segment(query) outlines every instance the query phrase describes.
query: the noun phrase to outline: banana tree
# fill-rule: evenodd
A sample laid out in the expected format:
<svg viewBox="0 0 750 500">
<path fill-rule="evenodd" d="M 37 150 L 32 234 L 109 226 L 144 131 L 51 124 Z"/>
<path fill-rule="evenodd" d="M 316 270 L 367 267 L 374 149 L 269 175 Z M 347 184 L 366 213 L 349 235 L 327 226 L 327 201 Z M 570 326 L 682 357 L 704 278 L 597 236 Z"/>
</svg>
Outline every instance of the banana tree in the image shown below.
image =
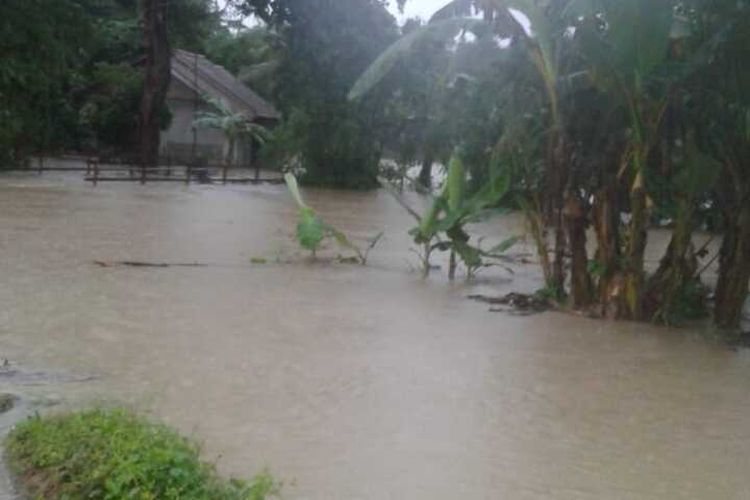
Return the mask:
<svg viewBox="0 0 750 500">
<path fill-rule="evenodd" d="M 202 111 L 197 113 L 192 125 L 197 128 L 207 128 L 219 130 L 225 135 L 228 145 L 225 155 L 222 179 L 226 184 L 228 169 L 233 165 L 237 141 L 243 139 L 251 139 L 260 144 L 264 143 L 270 137 L 270 133 L 265 127 L 253 122 L 243 113 L 234 112 L 221 100 L 208 97 L 203 97 L 211 106 L 211 111 Z"/>
<path fill-rule="evenodd" d="M 616 299 L 622 303 L 621 314 L 636 320 L 643 319 L 643 296 L 645 283 L 644 256 L 647 239 L 649 199 L 645 183 L 648 159 L 658 140 L 668 101 L 667 86 L 656 78 L 656 72 L 667 59 L 674 18 L 674 7 L 670 1 L 634 0 L 579 0 L 569 3 L 566 12 L 570 19 L 575 21 L 576 36 L 580 50 L 586 61 L 590 81 L 610 99 L 621 104 L 628 119 L 628 138 L 620 159 L 619 180 L 627 184 L 629 191 L 630 219 L 627 230 L 621 278 L 624 284 L 622 295 Z"/>
<path fill-rule="evenodd" d="M 565 270 L 564 263 L 566 244 L 563 210 L 565 189 L 567 184 L 566 149 L 564 134 L 564 121 L 560 108 L 560 99 L 558 90 L 560 41 L 565 27 L 559 23 L 559 8 L 544 7 L 534 0 L 454 0 L 438 11 L 427 26 L 410 34 L 392 46 L 375 61 L 355 85 L 350 94 L 350 98 L 357 98 L 374 86 L 394 65 L 396 60 L 411 48 L 423 36 L 441 37 L 447 40 L 463 29 L 480 33 L 490 30 L 496 37 L 513 39 L 516 45 L 523 47 L 537 73 L 546 102 L 549 117 L 545 137 L 545 159 L 548 171 L 547 195 L 543 197 L 549 216 L 553 223 L 555 236 L 555 253 L 554 266 L 548 273 L 545 266 L 545 279 L 547 287 L 553 290 L 558 298 L 564 295 Z M 531 32 L 527 30 L 513 11 L 522 12 L 531 23 Z M 542 220 L 542 213 L 531 212 L 535 205 L 526 205 L 530 221 Z M 575 251 L 583 251 L 585 260 L 585 240 Z M 476 12 L 483 12 L 481 20 L 469 15 Z M 539 251 L 544 252 L 546 261 L 546 240 Z"/>
<path fill-rule="evenodd" d="M 699 132 L 697 141 L 702 152 L 709 155 L 721 165 L 719 181 L 716 190 L 716 203 L 721 211 L 724 231 L 719 258 L 719 270 L 715 296 L 714 321 L 719 328 L 734 329 L 739 326 L 743 304 L 748 294 L 748 282 L 750 278 L 750 92 L 750 67 L 747 63 L 750 58 L 750 7 L 747 3 L 730 0 L 692 0 L 687 2 L 693 13 L 692 20 L 699 34 L 698 67 L 690 81 L 690 91 L 694 99 L 694 121 Z"/>
<path fill-rule="evenodd" d="M 702 314 L 706 310 L 701 305 L 705 298 L 704 287 L 700 281 L 701 271 L 698 267 L 698 253 L 692 243 L 694 218 L 701 194 L 712 191 L 717 182 L 721 167 L 720 163 L 701 153 L 697 148 L 693 139 L 686 136 L 686 143 L 676 166 L 676 171 L 669 183 L 668 199 L 676 206 L 671 240 L 658 268 L 648 279 L 644 295 L 644 311 L 647 318 L 661 323 L 672 324 L 686 318 L 693 318 Z"/>
<path fill-rule="evenodd" d="M 304 202 L 295 176 L 288 172 L 284 177 L 288 190 L 297 204 L 299 218 L 296 230 L 297 241 L 303 248 L 310 251 L 314 260 L 321 243 L 327 238 L 332 238 L 341 247 L 354 252 L 356 256 L 353 260 L 365 266 L 370 252 L 385 233 L 381 232 L 369 240 L 367 246 L 362 248 L 352 243 L 346 234 L 327 223 L 319 216 L 315 210 Z"/>
<path fill-rule="evenodd" d="M 484 264 L 482 257 L 493 259 L 515 242 L 516 238 L 510 238 L 497 247 L 486 251 L 469 244 L 469 236 L 464 229 L 465 225 L 473 220 L 487 207 L 498 202 L 508 190 L 507 178 L 495 175 L 479 192 L 468 198 L 464 194 L 466 174 L 462 161 L 455 154 L 450 161 L 447 183 L 426 214 L 421 216 L 410 210 L 421 223 L 411 232 L 416 242 L 422 246 L 422 265 L 425 275 L 430 271 L 429 257 L 435 249 L 451 251 L 450 277 L 455 275 L 456 256 L 460 257 L 471 274 Z M 463 31 L 472 31 L 483 35 L 491 27 L 503 36 L 526 36 L 523 28 L 507 9 L 495 9 L 494 0 L 478 2 L 460 0 L 449 3 L 433 17 L 429 24 L 414 30 L 389 47 L 363 74 L 354 85 L 349 94 L 351 100 L 359 99 L 384 79 L 399 59 L 404 57 L 423 40 L 430 39 L 447 42 Z M 483 9 L 486 15 L 481 19 L 466 16 L 475 8 Z"/>
<path fill-rule="evenodd" d="M 431 269 L 430 256 L 434 250 L 450 252 L 449 278 L 454 280 L 457 267 L 457 257 L 460 258 L 466 268 L 468 277 L 472 276 L 481 268 L 507 260 L 503 254 L 519 240 L 516 235 L 506 239 L 491 249 L 485 250 L 478 245 L 471 244 L 469 235 L 466 230 L 466 225 L 484 218 L 489 211 L 498 212 L 492 208 L 508 193 L 510 177 L 502 174 L 494 175 L 484 187 L 469 197 L 466 193 L 466 172 L 459 155 L 455 152 L 449 164 L 447 179 L 440 194 L 434 198 L 433 202 L 422 217 L 397 198 L 419 222 L 409 233 L 422 248 L 422 271 L 424 276 L 428 275 Z"/>
</svg>

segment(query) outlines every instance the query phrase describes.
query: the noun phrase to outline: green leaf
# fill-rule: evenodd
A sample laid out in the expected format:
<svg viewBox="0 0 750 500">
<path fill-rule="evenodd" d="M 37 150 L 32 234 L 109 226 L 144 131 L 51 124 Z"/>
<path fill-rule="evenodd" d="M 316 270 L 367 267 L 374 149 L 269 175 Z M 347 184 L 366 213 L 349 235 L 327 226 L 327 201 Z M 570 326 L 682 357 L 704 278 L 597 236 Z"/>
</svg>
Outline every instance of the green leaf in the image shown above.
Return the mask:
<svg viewBox="0 0 750 500">
<path fill-rule="evenodd" d="M 430 241 L 439 231 L 437 227 L 439 214 L 446 207 L 445 194 L 445 188 L 444 193 L 436 198 L 426 214 L 424 215 L 420 224 L 415 239 L 418 243 Z"/>
<path fill-rule="evenodd" d="M 448 41 L 457 35 L 460 31 L 465 29 L 470 30 L 485 25 L 484 21 L 471 18 L 455 18 L 438 21 L 418 28 L 396 41 L 377 58 L 365 71 L 353 85 L 348 95 L 348 99 L 353 101 L 361 98 L 368 93 L 386 77 L 399 59 L 407 55 L 412 49 L 416 43 L 428 37 L 443 41 Z"/>
<path fill-rule="evenodd" d="M 670 35 L 674 22 L 674 13 L 671 3 L 661 0 L 599 0 L 596 12 L 589 10 L 589 15 L 601 14 L 607 23 L 607 31 L 601 32 L 595 27 L 595 23 L 586 23 L 581 29 L 578 37 L 582 52 L 593 66 L 594 81 L 601 85 L 607 82 L 606 78 L 602 79 L 600 75 L 615 74 L 627 87 L 638 87 L 640 79 L 647 76 L 666 59 L 670 40 Z M 581 6 L 580 14 L 585 12 Z"/>
<path fill-rule="evenodd" d="M 458 209 L 462 205 L 464 195 L 466 178 L 465 170 L 462 162 L 458 155 L 454 153 L 449 163 L 447 180 L 448 204 L 449 210 L 454 211 Z"/>
<path fill-rule="evenodd" d="M 293 174 L 287 173 L 284 177 L 288 189 L 292 195 L 300 209 L 308 208 L 307 207 L 302 198 L 296 178 Z"/>
<path fill-rule="evenodd" d="M 452 247 L 456 252 L 467 267 L 472 268 L 478 267 L 482 265 L 481 253 L 479 250 L 465 242 L 460 241 L 452 241 Z"/>
<path fill-rule="evenodd" d="M 506 170 L 494 176 L 487 184 L 468 200 L 467 205 L 469 213 L 474 214 L 478 213 L 487 208 L 498 203 L 508 192 L 510 188 L 511 178 L 510 173 Z"/>
<path fill-rule="evenodd" d="M 357 251 L 359 250 L 348 238 L 345 233 L 329 225 L 326 225 L 325 228 L 328 233 L 333 237 L 339 246 L 349 249 Z"/>
<path fill-rule="evenodd" d="M 504 253 L 512 247 L 519 241 L 521 240 L 521 237 L 516 235 L 517 236 L 512 236 L 504 240 L 500 243 L 487 251 L 488 254 L 500 254 Z"/>
<path fill-rule="evenodd" d="M 314 210 L 308 207 L 300 208 L 300 219 L 297 226 L 297 237 L 299 242 L 302 247 L 311 251 L 315 251 L 325 236 L 325 226 L 321 219 L 315 214 Z"/>
</svg>

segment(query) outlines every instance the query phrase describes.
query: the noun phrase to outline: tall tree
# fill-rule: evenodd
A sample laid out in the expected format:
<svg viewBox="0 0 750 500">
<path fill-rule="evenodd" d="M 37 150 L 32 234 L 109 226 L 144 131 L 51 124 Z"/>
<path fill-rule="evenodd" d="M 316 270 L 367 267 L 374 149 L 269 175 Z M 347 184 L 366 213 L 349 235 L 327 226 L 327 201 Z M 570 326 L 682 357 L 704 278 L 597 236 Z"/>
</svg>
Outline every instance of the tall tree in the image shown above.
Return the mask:
<svg viewBox="0 0 750 500">
<path fill-rule="evenodd" d="M 78 4 L 72 0 L 5 0 L 0 3 L 0 103 L 0 165 L 23 160 L 26 154 L 64 144 L 68 138 L 67 131 L 75 126 L 75 116 L 66 97 L 66 85 L 70 79 L 70 68 L 79 65 L 81 52 L 86 47 L 91 30 L 91 24 Z"/>
<path fill-rule="evenodd" d="M 735 328 L 739 325 L 743 302 L 747 296 L 750 277 L 750 92 L 750 8 L 747 3 L 728 0 L 695 0 L 692 20 L 696 42 L 693 78 L 689 87 L 693 104 L 692 108 L 697 129 L 699 147 L 721 164 L 721 180 L 718 184 L 716 202 L 722 213 L 724 234 L 720 253 L 718 281 L 715 296 L 715 323 L 722 328 Z"/>
<path fill-rule="evenodd" d="M 142 166 L 156 166 L 158 161 L 160 134 L 160 112 L 163 108 L 170 80 L 171 55 L 168 36 L 167 17 L 168 0 L 141 0 L 140 6 L 143 31 L 144 61 L 144 73 L 143 90 L 140 108 L 139 121 L 140 151 L 140 161 Z"/>
<path fill-rule="evenodd" d="M 376 175 L 382 150 L 382 134 L 384 127 L 384 103 L 377 94 L 364 103 L 348 103 L 346 96 L 349 88 L 357 77 L 398 34 L 395 21 L 381 0 L 248 0 L 241 3 L 246 13 L 254 14 L 269 23 L 284 41 L 284 50 L 276 74 L 277 82 L 275 99 L 286 119 L 281 131 L 269 146 L 283 157 L 296 160 L 304 170 L 303 182 L 342 187 L 369 188 L 377 185 Z"/>
</svg>

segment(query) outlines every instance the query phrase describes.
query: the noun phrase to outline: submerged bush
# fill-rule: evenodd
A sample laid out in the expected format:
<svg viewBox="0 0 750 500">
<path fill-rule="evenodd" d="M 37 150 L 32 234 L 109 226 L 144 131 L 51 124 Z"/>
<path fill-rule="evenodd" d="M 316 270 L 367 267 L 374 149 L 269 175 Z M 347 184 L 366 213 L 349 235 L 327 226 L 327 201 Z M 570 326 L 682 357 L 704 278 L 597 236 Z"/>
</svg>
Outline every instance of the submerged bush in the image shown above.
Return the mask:
<svg viewBox="0 0 750 500">
<path fill-rule="evenodd" d="M 124 498 L 144 500 L 158 499 L 205 500 L 262 500 L 279 495 L 280 484 L 266 474 L 258 475 L 250 482 L 222 480 L 213 467 L 199 460 L 197 446 L 165 426 L 150 423 L 124 410 L 93 410 L 41 418 L 37 416 L 25 421 L 12 430 L 6 440 L 6 452 L 9 464 L 30 498 L 101 499 L 119 499 Z"/>
</svg>

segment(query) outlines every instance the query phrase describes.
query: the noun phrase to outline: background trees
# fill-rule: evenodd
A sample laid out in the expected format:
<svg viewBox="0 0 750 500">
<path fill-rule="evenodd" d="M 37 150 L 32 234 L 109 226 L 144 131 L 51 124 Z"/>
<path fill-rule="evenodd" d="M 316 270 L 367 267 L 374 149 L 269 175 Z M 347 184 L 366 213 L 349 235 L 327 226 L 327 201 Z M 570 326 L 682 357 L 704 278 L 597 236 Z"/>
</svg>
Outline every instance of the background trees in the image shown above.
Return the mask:
<svg viewBox="0 0 750 500">
<path fill-rule="evenodd" d="M 0 162 L 11 162 L 23 160 L 25 151 L 55 146 L 67 140 L 67 126 L 76 119 L 74 113 L 65 97 L 66 86 L 70 83 L 69 67 L 80 63 L 80 55 L 77 48 L 85 44 L 91 28 L 83 21 L 85 13 L 81 6 L 71 1 L 35 0 L 31 1 L 12 1 L 0 3 L 0 52 L 3 58 L 0 67 Z"/>
<path fill-rule="evenodd" d="M 3 55 L 0 71 L 0 160 L 4 163 L 22 161 L 28 154 L 39 151 L 63 150 L 135 151 L 138 141 L 138 114 L 143 82 L 139 64 L 143 51 L 140 19 L 137 0 L 6 0 L 0 6 L 0 49 Z M 213 37 L 226 31 L 210 0 L 186 0 L 167 4 L 169 38 L 173 47 L 203 51 Z M 168 114 L 162 106 L 157 115 L 157 126 L 168 124 Z"/>
<path fill-rule="evenodd" d="M 347 91 L 357 77 L 387 45 L 396 39 L 398 32 L 394 19 L 380 0 L 292 0 L 263 2 L 254 0 L 240 3 L 239 7 L 247 14 L 253 14 L 266 21 L 284 43 L 273 78 L 278 82 L 273 90 L 275 101 L 287 118 L 271 148 L 278 158 L 287 159 L 296 158 L 305 172 L 302 178 L 303 182 L 344 187 L 369 188 L 375 186 L 379 161 L 383 151 L 382 135 L 384 101 L 375 95 L 359 105 L 346 100 Z"/>
</svg>

